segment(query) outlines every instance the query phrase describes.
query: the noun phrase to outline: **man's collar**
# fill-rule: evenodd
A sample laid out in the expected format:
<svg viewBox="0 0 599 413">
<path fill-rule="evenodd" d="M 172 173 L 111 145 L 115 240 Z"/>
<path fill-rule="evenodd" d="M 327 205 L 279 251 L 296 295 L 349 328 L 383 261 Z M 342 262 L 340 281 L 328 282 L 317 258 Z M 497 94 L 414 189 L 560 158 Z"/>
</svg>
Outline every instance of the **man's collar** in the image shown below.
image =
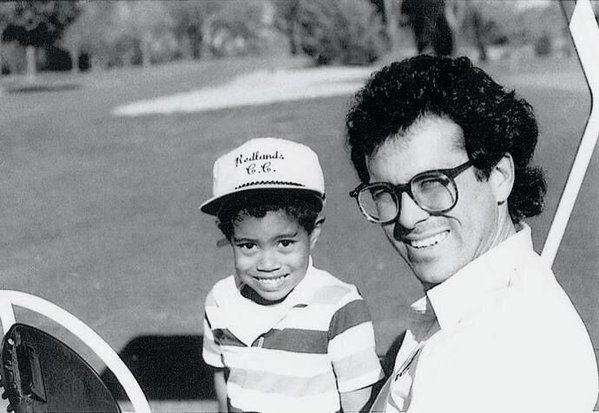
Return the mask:
<svg viewBox="0 0 599 413">
<path fill-rule="evenodd" d="M 523 223 L 520 231 L 508 238 L 498 245 L 468 264 L 447 280 L 427 291 L 427 304 L 431 304 L 442 329 L 450 328 L 477 311 L 482 307 L 488 305 L 496 294 L 501 294 L 508 287 L 515 272 L 522 260 L 528 258 L 533 250 L 531 231 L 529 226 Z"/>
</svg>

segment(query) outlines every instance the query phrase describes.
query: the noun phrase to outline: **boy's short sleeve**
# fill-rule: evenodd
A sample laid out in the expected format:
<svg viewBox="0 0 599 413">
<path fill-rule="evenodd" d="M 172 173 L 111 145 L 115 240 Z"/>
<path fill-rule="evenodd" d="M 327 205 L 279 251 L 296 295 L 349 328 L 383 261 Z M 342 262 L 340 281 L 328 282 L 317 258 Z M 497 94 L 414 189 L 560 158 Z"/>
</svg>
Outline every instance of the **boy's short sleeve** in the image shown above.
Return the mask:
<svg viewBox="0 0 599 413">
<path fill-rule="evenodd" d="M 384 376 L 375 348 L 374 332 L 370 314 L 365 302 L 355 289 L 340 304 L 331 321 L 329 329 L 329 342 L 328 349 L 337 381 L 339 392 L 348 392 L 367 387 L 381 380 Z"/>
<path fill-rule="evenodd" d="M 202 355 L 205 362 L 209 365 L 216 368 L 224 368 L 221 358 L 220 345 L 216 342 L 210 323 L 209 316 L 210 306 L 212 302 L 215 307 L 216 305 L 211 298 L 210 294 L 206 303 L 206 308 L 203 323 L 203 344 Z"/>
</svg>

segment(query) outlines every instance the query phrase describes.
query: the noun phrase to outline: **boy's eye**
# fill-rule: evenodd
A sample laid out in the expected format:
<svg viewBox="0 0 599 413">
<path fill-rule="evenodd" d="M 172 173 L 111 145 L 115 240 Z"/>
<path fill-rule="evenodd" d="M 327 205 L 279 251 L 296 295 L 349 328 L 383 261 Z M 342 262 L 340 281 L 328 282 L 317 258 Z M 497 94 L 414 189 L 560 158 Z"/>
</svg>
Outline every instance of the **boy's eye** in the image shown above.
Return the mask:
<svg viewBox="0 0 599 413">
<path fill-rule="evenodd" d="M 255 244 L 247 242 L 245 243 L 240 243 L 236 244 L 237 247 L 241 249 L 247 249 L 249 250 L 255 247 Z"/>
<path fill-rule="evenodd" d="M 280 243 L 283 247 L 288 247 L 292 245 L 295 241 L 293 240 L 289 240 L 285 239 L 287 240 L 281 240 Z"/>
</svg>

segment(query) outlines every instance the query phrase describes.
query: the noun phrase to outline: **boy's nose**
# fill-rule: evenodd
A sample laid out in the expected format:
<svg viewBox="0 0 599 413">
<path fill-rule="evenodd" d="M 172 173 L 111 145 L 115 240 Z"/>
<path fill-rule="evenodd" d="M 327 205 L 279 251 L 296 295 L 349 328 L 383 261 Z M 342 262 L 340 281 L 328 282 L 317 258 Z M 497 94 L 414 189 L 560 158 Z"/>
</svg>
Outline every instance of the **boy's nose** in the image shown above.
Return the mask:
<svg viewBox="0 0 599 413">
<path fill-rule="evenodd" d="M 261 253 L 258 263 L 257 270 L 265 272 L 269 272 L 277 270 L 279 267 L 278 261 L 275 254 L 270 251 L 266 250 Z"/>
</svg>

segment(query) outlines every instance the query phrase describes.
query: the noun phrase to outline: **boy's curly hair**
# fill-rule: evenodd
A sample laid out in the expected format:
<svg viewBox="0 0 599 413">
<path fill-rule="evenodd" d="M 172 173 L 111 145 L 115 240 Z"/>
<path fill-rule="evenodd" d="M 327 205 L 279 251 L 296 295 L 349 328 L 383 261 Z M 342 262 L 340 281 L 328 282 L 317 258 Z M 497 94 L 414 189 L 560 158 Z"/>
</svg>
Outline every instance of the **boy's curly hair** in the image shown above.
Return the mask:
<svg viewBox="0 0 599 413">
<path fill-rule="evenodd" d="M 526 217 L 537 215 L 542 211 L 546 185 L 541 168 L 529 166 L 537 141 L 538 129 L 532 106 L 517 96 L 514 91 L 507 91 L 493 80 L 481 69 L 473 66 L 467 57 L 451 58 L 422 55 L 388 65 L 372 75 L 366 85 L 356 94 L 354 102 L 346 117 L 347 144 L 350 148 L 352 161 L 362 182 L 369 182 L 367 158 L 389 138 L 402 133 L 421 117 L 428 115 L 436 115 L 450 119 L 462 128 L 464 137 L 464 146 L 469 158 L 477 169 L 477 179 L 487 179 L 492 169 L 507 152 L 512 156 L 515 166 L 515 183 L 508 200 L 509 213 L 515 223 Z"/>
<path fill-rule="evenodd" d="M 223 206 L 217 215 L 219 229 L 230 242 L 234 234 L 235 224 L 247 216 L 258 218 L 264 218 L 269 211 L 282 211 L 289 217 L 293 219 L 310 234 L 314 230 L 318 216 L 323 207 L 323 199 L 309 191 L 282 189 L 257 189 L 238 193 Z"/>
</svg>

